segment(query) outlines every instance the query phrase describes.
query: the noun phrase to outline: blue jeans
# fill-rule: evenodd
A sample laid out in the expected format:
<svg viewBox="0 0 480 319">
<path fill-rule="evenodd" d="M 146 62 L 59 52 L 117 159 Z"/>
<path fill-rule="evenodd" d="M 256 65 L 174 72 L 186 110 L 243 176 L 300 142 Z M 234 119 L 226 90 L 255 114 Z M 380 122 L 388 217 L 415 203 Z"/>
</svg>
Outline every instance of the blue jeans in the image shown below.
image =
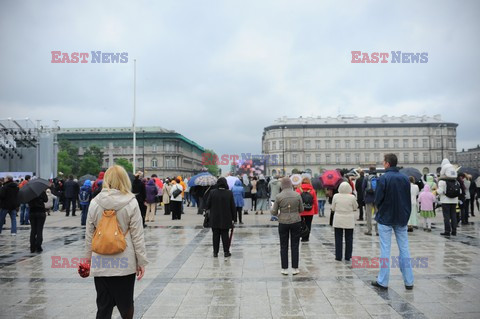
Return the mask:
<svg viewBox="0 0 480 319">
<path fill-rule="evenodd" d="M 59 202 L 59 197 L 55 197 L 53 201 L 53 211 L 55 212 L 59 210 L 59 206 L 60 200 Z"/>
<path fill-rule="evenodd" d="M 29 223 L 29 208 L 28 204 L 21 204 L 20 207 L 20 224 L 23 225 L 28 225 Z"/>
<path fill-rule="evenodd" d="M 412 286 L 414 281 L 413 271 L 412 269 L 408 241 L 407 226 L 389 226 L 378 223 L 378 229 L 380 241 L 380 246 L 381 250 L 380 255 L 380 270 L 377 278 L 377 282 L 384 287 L 388 287 L 390 270 L 390 258 L 391 244 L 392 230 L 394 231 L 400 255 L 395 264 L 400 267 L 405 285 Z"/>
<path fill-rule="evenodd" d="M 88 213 L 89 203 L 85 204 L 80 204 L 81 208 L 82 208 L 81 217 L 81 226 L 86 225 L 87 213 Z"/>
<path fill-rule="evenodd" d="M 325 204 L 326 200 L 318 200 L 318 204 L 319 216 L 325 216 L 324 209 L 325 211 Z"/>
<path fill-rule="evenodd" d="M 3 226 L 5 222 L 6 216 L 8 214 L 10 215 L 11 221 L 11 233 L 17 233 L 16 216 L 16 210 L 1 209 L 0 212 L 0 233 L 2 232 Z"/>
</svg>

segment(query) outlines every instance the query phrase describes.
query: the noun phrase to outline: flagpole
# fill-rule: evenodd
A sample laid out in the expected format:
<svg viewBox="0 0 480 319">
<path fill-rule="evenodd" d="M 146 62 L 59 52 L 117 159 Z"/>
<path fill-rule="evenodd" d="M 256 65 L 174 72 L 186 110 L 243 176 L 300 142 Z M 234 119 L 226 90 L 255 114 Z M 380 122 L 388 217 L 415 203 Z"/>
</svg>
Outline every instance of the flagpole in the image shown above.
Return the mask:
<svg viewBox="0 0 480 319">
<path fill-rule="evenodd" d="M 132 164 L 133 170 L 133 174 L 135 174 L 136 168 L 136 129 L 135 125 L 136 119 L 136 59 L 134 59 L 134 89 L 133 118 L 133 166 Z"/>
</svg>

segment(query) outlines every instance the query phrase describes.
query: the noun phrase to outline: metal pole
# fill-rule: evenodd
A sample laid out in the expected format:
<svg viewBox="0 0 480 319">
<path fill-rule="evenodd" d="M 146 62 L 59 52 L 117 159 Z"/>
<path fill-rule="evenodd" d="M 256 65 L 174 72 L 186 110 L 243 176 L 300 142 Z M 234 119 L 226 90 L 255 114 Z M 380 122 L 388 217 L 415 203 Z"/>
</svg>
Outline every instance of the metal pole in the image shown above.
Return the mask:
<svg viewBox="0 0 480 319">
<path fill-rule="evenodd" d="M 145 155 L 144 151 L 145 145 L 145 130 L 142 130 L 142 139 L 143 143 L 142 152 L 142 166 L 143 176 L 145 176 L 145 165 L 144 163 L 145 159 L 144 155 Z"/>
<path fill-rule="evenodd" d="M 286 145 L 284 136 L 284 128 L 282 125 L 282 134 L 283 146 L 282 150 L 283 154 L 282 158 L 283 170 L 283 176 L 286 176 L 285 167 L 285 149 Z"/>
<path fill-rule="evenodd" d="M 133 166 L 132 164 L 133 170 L 133 174 L 135 174 L 136 168 L 136 129 L 135 125 L 136 117 L 136 59 L 134 59 L 134 94 L 133 121 Z"/>
<path fill-rule="evenodd" d="M 440 125 L 441 139 L 441 155 L 443 161 L 444 158 L 444 150 L 443 135 L 443 125 Z"/>
</svg>

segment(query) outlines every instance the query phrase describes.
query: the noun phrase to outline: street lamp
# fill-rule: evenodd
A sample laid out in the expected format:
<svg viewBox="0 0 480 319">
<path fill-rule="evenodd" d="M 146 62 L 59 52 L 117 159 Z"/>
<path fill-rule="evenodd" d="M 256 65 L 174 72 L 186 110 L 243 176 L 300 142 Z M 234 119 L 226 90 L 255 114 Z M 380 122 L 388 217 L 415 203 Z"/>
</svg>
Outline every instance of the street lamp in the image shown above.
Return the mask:
<svg viewBox="0 0 480 319">
<path fill-rule="evenodd" d="M 142 130 L 142 144 L 143 142 L 142 151 L 142 166 L 143 176 L 145 176 L 145 151 L 144 153 L 145 147 L 145 130 Z"/>
<path fill-rule="evenodd" d="M 285 141 L 284 130 L 286 127 L 282 126 L 282 137 L 283 143 L 282 154 L 283 152 L 282 158 L 283 172 L 283 176 L 286 176 L 285 165 L 285 151 L 286 145 Z"/>
</svg>

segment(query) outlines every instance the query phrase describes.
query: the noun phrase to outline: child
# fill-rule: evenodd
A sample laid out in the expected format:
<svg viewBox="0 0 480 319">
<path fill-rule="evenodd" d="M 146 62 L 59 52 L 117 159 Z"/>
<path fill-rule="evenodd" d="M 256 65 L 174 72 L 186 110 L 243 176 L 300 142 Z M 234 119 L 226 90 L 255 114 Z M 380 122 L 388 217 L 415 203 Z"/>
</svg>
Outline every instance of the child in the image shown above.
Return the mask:
<svg viewBox="0 0 480 319">
<path fill-rule="evenodd" d="M 431 218 L 436 216 L 434 208 L 434 204 L 436 200 L 435 195 L 430 191 L 430 187 L 427 183 L 418 197 L 418 201 L 420 209 L 420 216 L 424 218 L 424 231 L 431 232 Z"/>
</svg>

